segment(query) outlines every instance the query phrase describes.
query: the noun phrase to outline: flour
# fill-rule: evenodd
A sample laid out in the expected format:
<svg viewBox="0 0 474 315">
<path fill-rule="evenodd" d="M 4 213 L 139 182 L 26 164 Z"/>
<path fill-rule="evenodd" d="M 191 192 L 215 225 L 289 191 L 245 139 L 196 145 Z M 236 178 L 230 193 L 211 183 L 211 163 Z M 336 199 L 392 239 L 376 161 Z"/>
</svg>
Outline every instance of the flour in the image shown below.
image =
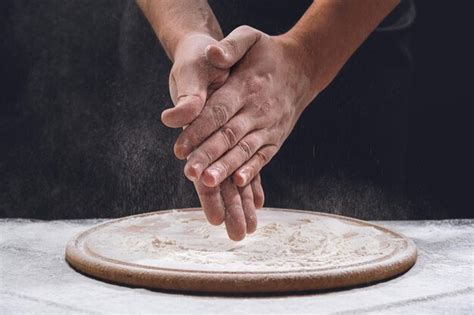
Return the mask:
<svg viewBox="0 0 474 315">
<path fill-rule="evenodd" d="M 341 268 L 365 263 L 388 256 L 404 246 L 404 240 L 397 235 L 378 228 L 339 218 L 308 213 L 262 210 L 258 212 L 259 226 L 256 232 L 247 236 L 243 241 L 238 242 L 230 241 L 223 226 L 213 226 L 208 224 L 203 213 L 199 211 L 176 211 L 151 216 L 137 217 L 118 222 L 101 229 L 100 233 L 93 234 L 87 244 L 90 249 L 110 258 L 140 265 L 174 269 L 228 272 L 274 272 L 304 270 L 315 270 L 331 268 Z"/>
</svg>

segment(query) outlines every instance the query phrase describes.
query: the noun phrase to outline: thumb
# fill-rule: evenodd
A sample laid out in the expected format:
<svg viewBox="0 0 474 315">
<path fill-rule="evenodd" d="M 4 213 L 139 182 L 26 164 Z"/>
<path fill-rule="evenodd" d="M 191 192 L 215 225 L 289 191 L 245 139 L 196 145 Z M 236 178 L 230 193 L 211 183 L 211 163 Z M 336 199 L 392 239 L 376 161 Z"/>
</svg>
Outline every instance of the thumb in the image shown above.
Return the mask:
<svg viewBox="0 0 474 315">
<path fill-rule="evenodd" d="M 206 49 L 206 59 L 215 67 L 223 69 L 229 69 L 239 61 L 261 37 L 262 33 L 259 31 L 249 26 L 240 26 L 231 32 L 228 36 L 217 43 L 209 45 Z"/>
<path fill-rule="evenodd" d="M 175 107 L 167 109 L 162 112 L 161 119 L 166 126 L 173 128 L 180 128 L 185 126 L 192 122 L 200 113 L 205 103 L 207 96 L 207 90 L 208 82 L 207 78 L 193 67 L 186 67 L 178 74 L 172 74 L 170 77 L 170 93 Z"/>
</svg>

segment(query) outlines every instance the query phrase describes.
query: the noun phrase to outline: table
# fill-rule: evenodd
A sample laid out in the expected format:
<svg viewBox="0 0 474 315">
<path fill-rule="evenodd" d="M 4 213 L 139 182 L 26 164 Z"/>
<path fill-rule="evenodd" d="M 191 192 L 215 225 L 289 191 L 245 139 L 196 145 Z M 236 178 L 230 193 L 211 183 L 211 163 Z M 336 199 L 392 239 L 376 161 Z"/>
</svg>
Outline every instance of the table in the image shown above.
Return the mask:
<svg viewBox="0 0 474 315">
<path fill-rule="evenodd" d="M 89 278 L 73 270 L 64 260 L 64 251 L 66 243 L 72 236 L 104 220 L 98 219 L 60 221 L 45 221 L 21 219 L 0 219 L 0 314 L 25 313 L 144 313 L 165 314 L 169 313 L 188 314 L 275 314 L 282 313 L 379 314 L 383 313 L 398 314 L 474 314 L 474 219 L 433 221 L 378 221 L 377 223 L 400 232 L 413 239 L 418 247 L 419 255 L 416 265 L 398 278 L 368 286 L 339 291 L 285 295 L 261 296 L 215 296 L 152 291 L 146 289 L 123 287 Z"/>
</svg>

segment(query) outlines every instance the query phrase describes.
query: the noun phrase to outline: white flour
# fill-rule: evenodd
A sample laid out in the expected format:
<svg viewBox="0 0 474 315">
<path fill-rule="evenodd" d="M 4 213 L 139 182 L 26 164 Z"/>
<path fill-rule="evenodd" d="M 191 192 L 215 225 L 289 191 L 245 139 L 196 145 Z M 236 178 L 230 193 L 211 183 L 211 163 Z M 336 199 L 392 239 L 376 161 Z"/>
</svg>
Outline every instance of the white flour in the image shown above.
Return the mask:
<svg viewBox="0 0 474 315">
<path fill-rule="evenodd" d="M 261 271 L 283 271 L 336 268 L 368 262 L 389 255 L 404 245 L 404 240 L 397 236 L 374 227 L 362 225 L 356 222 L 332 217 L 304 213 L 261 210 L 258 213 L 259 227 L 254 234 L 248 235 L 241 243 L 229 240 L 223 226 L 216 227 L 208 224 L 203 213 L 198 211 L 186 212 L 173 211 L 169 213 L 129 219 L 112 224 L 91 235 L 87 245 L 92 250 L 106 257 L 141 265 L 177 269 L 238 272 Z"/>
</svg>

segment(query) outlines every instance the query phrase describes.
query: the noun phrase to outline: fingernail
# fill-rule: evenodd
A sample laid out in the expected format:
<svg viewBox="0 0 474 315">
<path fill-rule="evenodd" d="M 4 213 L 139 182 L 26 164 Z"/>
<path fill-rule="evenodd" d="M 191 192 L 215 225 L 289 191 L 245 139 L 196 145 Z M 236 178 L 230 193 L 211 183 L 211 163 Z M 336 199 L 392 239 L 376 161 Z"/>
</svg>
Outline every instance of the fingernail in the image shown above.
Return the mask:
<svg viewBox="0 0 474 315">
<path fill-rule="evenodd" d="M 187 102 L 191 102 L 193 98 L 197 98 L 197 96 L 191 95 L 187 95 L 183 96 L 179 99 L 177 105 L 176 103 L 176 107 L 177 107 L 181 106 Z"/>
<path fill-rule="evenodd" d="M 226 49 L 225 51 L 222 47 L 216 46 L 218 49 L 219 51 L 220 49 L 221 54 L 225 57 L 229 56 L 228 55 L 226 51 Z"/>
<path fill-rule="evenodd" d="M 249 171 L 248 169 L 243 169 L 243 170 L 239 172 L 239 174 L 243 181 L 243 185 L 247 184 L 248 181 L 250 176 Z"/>
<path fill-rule="evenodd" d="M 184 149 L 189 149 L 190 145 L 190 141 L 188 139 L 184 139 L 186 140 L 183 140 L 182 144 L 181 144 Z"/>
<path fill-rule="evenodd" d="M 178 151 L 182 156 L 183 154 L 181 153 L 185 152 L 189 152 L 188 151 L 190 148 L 190 144 L 189 140 L 183 140 L 182 142 L 177 145 Z"/>
<path fill-rule="evenodd" d="M 195 182 L 197 179 L 194 172 L 193 167 L 189 167 L 188 164 L 186 164 L 184 169 L 184 173 L 187 178 L 191 181 Z"/>
<path fill-rule="evenodd" d="M 203 164 L 199 163 L 195 163 L 191 166 L 192 172 L 192 176 L 196 178 L 194 179 L 197 180 L 200 176 L 201 175 L 204 168 Z"/>
<path fill-rule="evenodd" d="M 220 174 L 218 170 L 214 168 L 211 168 L 207 170 L 207 171 L 209 175 L 213 180 L 214 184 L 215 183 L 217 182 L 220 175 Z"/>
<path fill-rule="evenodd" d="M 213 48 L 217 50 L 218 50 L 221 55 L 226 56 L 226 54 L 225 50 L 221 47 L 215 44 L 211 45 L 210 45 L 206 47 L 206 52 L 208 52 Z"/>
</svg>

